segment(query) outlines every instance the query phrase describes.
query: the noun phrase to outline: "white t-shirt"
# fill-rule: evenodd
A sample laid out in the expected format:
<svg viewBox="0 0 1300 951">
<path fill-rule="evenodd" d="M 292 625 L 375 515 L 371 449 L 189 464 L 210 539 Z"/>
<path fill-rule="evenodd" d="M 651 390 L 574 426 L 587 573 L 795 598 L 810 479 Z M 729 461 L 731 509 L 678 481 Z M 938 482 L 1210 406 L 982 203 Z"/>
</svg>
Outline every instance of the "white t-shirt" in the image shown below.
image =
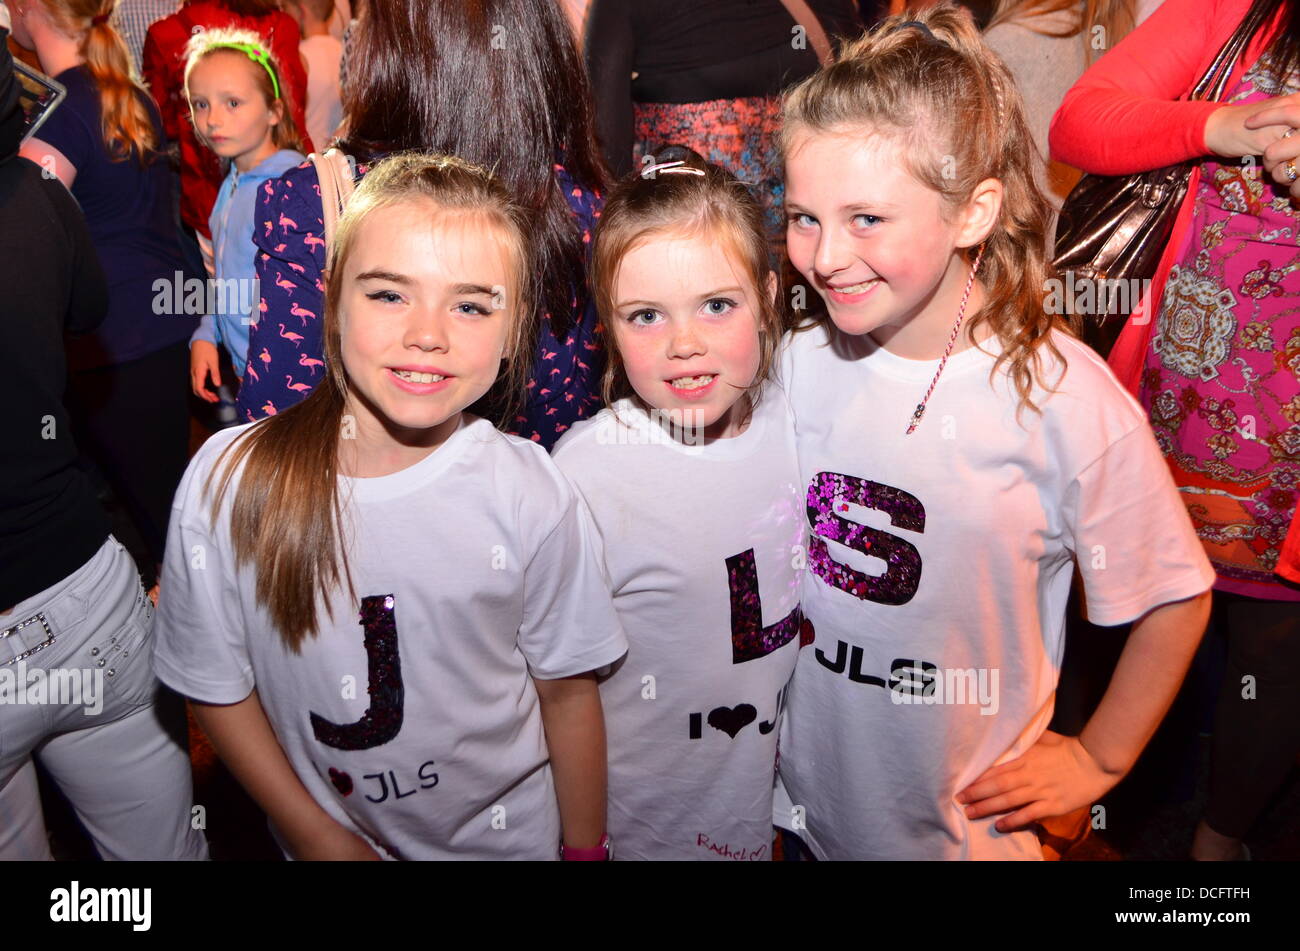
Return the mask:
<svg viewBox="0 0 1300 951">
<path fill-rule="evenodd" d="M 340 63 L 343 48 L 340 40 L 332 36 L 315 35 L 300 41 L 300 51 L 307 64 L 307 85 L 305 115 L 308 133 L 318 152 L 323 154 L 341 121 L 343 113 L 340 88 Z"/>
<path fill-rule="evenodd" d="M 559 816 L 533 677 L 552 680 L 606 666 L 625 653 L 626 643 L 611 603 L 596 532 L 584 503 L 537 445 L 498 433 L 484 420 L 468 417 L 445 443 L 418 463 L 385 477 L 338 480 L 350 533 L 349 562 L 359 603 L 338 592 L 331 599 L 333 620 L 321 613 L 321 632 L 294 655 L 285 646 L 255 598 L 253 567 L 234 570 L 228 518 L 237 483 L 231 483 L 217 531 L 212 530 L 203 486 L 221 451 L 255 423 L 218 432 L 205 443 L 188 468 L 173 506 L 155 630 L 155 666 L 162 681 L 197 701 L 222 705 L 242 701 L 255 688 L 282 747 L 302 783 L 330 815 L 388 855 L 408 859 L 465 858 L 554 859 L 560 839 Z"/>
<path fill-rule="evenodd" d="M 795 336 L 782 359 L 782 375 L 795 415 L 797 445 L 812 535 L 801 600 L 816 641 L 803 649 L 790 687 L 781 737 L 781 782 L 773 820 L 803 837 L 818 858 L 925 859 L 1042 858 L 1033 832 L 997 833 L 994 816 L 970 822 L 953 796 L 990 767 L 1019 756 L 1038 739 L 1050 719 L 1063 649 L 1065 607 L 1077 556 L 1091 621 L 1110 626 L 1133 620 L 1154 607 L 1204 592 L 1215 580 L 1141 409 L 1090 349 L 1062 333 L 1052 335 L 1069 369 L 1043 355 L 1048 382 L 1061 378 L 1055 395 L 1034 391 L 1041 417 L 1026 409 L 1016 422 L 1016 396 L 1004 371 L 990 384 L 993 357 L 974 347 L 950 357 L 916 432 L 904 433 L 939 363 L 903 359 L 869 340 L 819 328 Z M 982 346 L 1000 353 L 995 338 Z"/>
<path fill-rule="evenodd" d="M 779 389 L 769 385 L 745 432 L 733 438 L 689 446 L 665 437 L 663 428 L 628 399 L 573 427 L 554 449 L 554 460 L 585 495 L 602 536 L 616 609 L 630 642 L 628 657 L 601 685 L 609 748 L 609 825 L 617 858 L 770 860 L 772 836 L 771 811 L 780 697 L 795 664 L 801 617 L 797 591 L 806 542 L 789 409 Z"/>
</svg>

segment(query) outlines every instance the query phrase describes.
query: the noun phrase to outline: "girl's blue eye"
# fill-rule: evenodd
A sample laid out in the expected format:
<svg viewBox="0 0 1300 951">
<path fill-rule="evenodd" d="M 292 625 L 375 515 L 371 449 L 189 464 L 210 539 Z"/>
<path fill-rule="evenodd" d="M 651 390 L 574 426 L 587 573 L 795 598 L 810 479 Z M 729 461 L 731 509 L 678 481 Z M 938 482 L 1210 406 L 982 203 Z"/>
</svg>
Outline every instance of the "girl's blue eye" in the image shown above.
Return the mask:
<svg viewBox="0 0 1300 951">
<path fill-rule="evenodd" d="M 492 312 L 478 304 L 473 302 L 466 301 L 455 305 L 459 312 L 466 314 L 472 314 L 480 316 L 487 316 Z"/>
<path fill-rule="evenodd" d="M 729 312 L 736 306 L 736 302 L 725 298 L 712 298 L 705 302 L 705 308 L 707 313 L 714 316 L 720 316 Z"/>
<path fill-rule="evenodd" d="M 869 214 L 861 214 L 853 216 L 855 222 L 861 221 L 865 222 L 864 227 L 868 227 L 882 221 L 881 217 Z"/>
<path fill-rule="evenodd" d="M 233 99 L 228 100 L 228 104 L 231 108 L 235 108 L 240 104 L 240 100 Z"/>
<path fill-rule="evenodd" d="M 816 223 L 816 219 L 809 215 L 802 213 L 788 215 L 788 221 L 802 228 L 810 227 Z"/>
<path fill-rule="evenodd" d="M 401 303 L 401 296 L 395 292 L 389 291 L 377 291 L 366 295 L 367 299 L 372 300 L 378 300 L 384 303 Z"/>
<path fill-rule="evenodd" d="M 657 312 L 648 309 L 632 312 L 627 318 L 628 322 L 636 326 L 647 326 L 656 322 L 659 316 Z M 649 318 L 644 321 L 640 318 Z"/>
</svg>

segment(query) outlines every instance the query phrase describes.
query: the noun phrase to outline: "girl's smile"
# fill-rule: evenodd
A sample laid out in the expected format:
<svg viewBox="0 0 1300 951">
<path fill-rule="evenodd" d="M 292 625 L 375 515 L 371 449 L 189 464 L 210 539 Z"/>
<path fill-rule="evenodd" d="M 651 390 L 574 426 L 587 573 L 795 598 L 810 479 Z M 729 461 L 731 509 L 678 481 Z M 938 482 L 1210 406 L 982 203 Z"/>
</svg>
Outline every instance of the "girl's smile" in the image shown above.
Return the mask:
<svg viewBox="0 0 1300 951">
<path fill-rule="evenodd" d="M 389 468 L 382 460 L 427 454 L 459 426 L 461 411 L 486 394 L 496 379 L 506 347 L 512 310 L 504 301 L 513 274 L 495 228 L 478 215 L 452 212 L 418 200 L 375 209 L 367 215 L 354 237 L 354 250 L 347 260 L 339 299 L 341 350 L 357 418 L 357 459 L 378 468 Z"/>
<path fill-rule="evenodd" d="M 392 374 L 395 385 L 407 392 L 418 394 L 436 393 L 451 385 L 454 377 L 436 367 L 409 366 L 389 367 L 388 372 Z"/>
<path fill-rule="evenodd" d="M 678 398 L 688 400 L 697 400 L 702 399 L 713 390 L 714 384 L 719 380 L 719 374 L 715 372 L 708 372 L 689 376 L 684 376 L 665 381 L 670 389 Z"/>
<path fill-rule="evenodd" d="M 881 281 L 878 277 L 850 285 L 839 285 L 823 282 L 825 293 L 833 302 L 846 306 L 862 302 L 881 286 Z"/>
</svg>

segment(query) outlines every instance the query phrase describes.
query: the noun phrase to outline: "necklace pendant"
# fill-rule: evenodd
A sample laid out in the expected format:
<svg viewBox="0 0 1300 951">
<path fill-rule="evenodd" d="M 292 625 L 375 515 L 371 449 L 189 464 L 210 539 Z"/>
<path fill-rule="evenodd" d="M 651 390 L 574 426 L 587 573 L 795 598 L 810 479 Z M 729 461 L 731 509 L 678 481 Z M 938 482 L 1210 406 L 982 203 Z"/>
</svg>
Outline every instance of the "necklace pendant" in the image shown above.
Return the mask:
<svg viewBox="0 0 1300 951">
<path fill-rule="evenodd" d="M 920 422 L 925 410 L 925 404 L 920 402 L 917 406 L 913 414 L 909 425 L 906 431 L 905 435 L 909 435 L 916 429 Z"/>
</svg>

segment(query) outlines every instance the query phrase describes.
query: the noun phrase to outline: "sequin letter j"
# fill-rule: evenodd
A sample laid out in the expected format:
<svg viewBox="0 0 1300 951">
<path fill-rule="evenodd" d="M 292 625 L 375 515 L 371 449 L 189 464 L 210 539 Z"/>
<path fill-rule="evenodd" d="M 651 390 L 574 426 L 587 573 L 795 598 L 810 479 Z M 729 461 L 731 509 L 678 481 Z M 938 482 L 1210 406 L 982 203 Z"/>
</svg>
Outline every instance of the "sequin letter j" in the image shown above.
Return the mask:
<svg viewBox="0 0 1300 951">
<path fill-rule="evenodd" d="M 310 721 L 316 739 L 324 745 L 343 750 L 359 750 L 372 748 L 388 742 L 398 734 L 403 722 L 404 692 L 392 595 L 366 596 L 362 601 L 360 614 L 368 663 L 370 705 L 360 719 L 352 723 L 340 725 L 325 719 L 314 712 L 310 712 Z"/>
</svg>

